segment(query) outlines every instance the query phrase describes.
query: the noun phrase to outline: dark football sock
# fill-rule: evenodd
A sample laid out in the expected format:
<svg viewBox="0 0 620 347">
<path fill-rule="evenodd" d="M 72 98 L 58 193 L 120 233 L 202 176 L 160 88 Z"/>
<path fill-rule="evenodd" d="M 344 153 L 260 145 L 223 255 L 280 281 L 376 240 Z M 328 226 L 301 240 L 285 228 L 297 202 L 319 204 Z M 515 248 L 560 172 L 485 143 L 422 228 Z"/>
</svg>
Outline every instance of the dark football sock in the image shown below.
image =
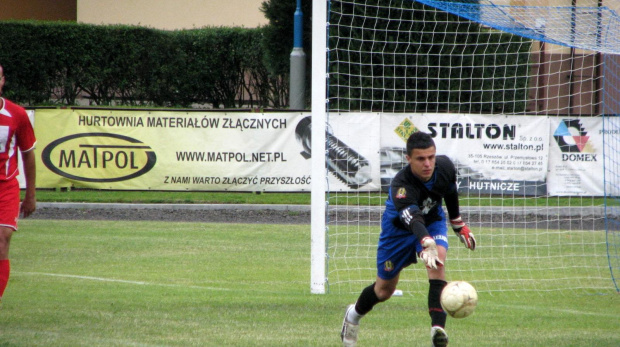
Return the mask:
<svg viewBox="0 0 620 347">
<path fill-rule="evenodd" d="M 356 312 L 361 315 L 364 315 L 371 311 L 374 306 L 381 301 L 377 296 L 374 290 L 375 282 L 373 284 L 365 288 L 360 295 L 356 303 L 355 308 Z"/>
<path fill-rule="evenodd" d="M 447 314 L 441 307 L 440 299 L 441 293 L 447 282 L 442 280 L 429 279 L 430 286 L 429 287 L 428 302 L 429 314 L 431 318 L 431 325 L 436 326 L 445 327 Z"/>
</svg>

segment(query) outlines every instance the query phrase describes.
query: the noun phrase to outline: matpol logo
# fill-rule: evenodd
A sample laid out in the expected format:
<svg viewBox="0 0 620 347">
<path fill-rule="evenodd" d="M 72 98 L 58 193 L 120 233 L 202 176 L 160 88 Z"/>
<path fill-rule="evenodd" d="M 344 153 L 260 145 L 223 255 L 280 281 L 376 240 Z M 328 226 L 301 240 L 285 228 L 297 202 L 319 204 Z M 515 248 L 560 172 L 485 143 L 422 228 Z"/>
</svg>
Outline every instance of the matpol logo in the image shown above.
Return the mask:
<svg viewBox="0 0 620 347">
<path fill-rule="evenodd" d="M 56 140 L 45 147 L 42 153 L 42 161 L 49 170 L 61 176 L 77 181 L 102 183 L 123 181 L 138 177 L 150 171 L 156 163 L 156 156 L 150 147 L 138 140 L 123 135 L 104 133 L 84 133 L 67 136 Z"/>
<path fill-rule="evenodd" d="M 595 152 L 585 128 L 582 125 L 579 119 L 563 119 L 554 133 L 553 136 L 559 147 L 562 153 L 562 161 L 597 161 L 596 154 L 591 154 Z"/>
</svg>

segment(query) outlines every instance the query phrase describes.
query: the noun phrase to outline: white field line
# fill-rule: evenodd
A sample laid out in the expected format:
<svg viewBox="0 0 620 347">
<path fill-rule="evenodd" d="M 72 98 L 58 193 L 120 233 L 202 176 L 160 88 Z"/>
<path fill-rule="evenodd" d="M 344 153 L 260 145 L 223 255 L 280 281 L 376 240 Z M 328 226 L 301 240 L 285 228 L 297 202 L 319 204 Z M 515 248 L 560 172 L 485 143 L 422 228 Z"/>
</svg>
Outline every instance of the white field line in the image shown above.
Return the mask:
<svg viewBox="0 0 620 347">
<path fill-rule="evenodd" d="M 570 314 L 580 316 L 606 316 L 612 318 L 617 318 L 617 314 L 602 314 L 599 312 L 571 309 L 565 309 L 553 308 L 545 307 L 544 310 L 551 311 L 559 313 Z M 513 310 L 525 310 L 530 311 L 539 310 L 542 308 L 533 306 L 523 305 L 511 305 L 501 304 L 495 306 L 507 308 Z"/>
<path fill-rule="evenodd" d="M 136 281 L 116 279 L 104 278 L 100 277 L 86 276 L 63 274 L 48 273 L 36 272 L 12 272 L 11 275 L 47 276 L 52 277 L 68 278 L 106 282 L 122 283 L 127 284 L 150 286 L 173 287 L 183 288 L 202 289 L 217 291 L 230 291 L 231 289 L 226 288 L 222 288 L 192 285 L 170 284 L 155 283 L 140 281 Z"/>
<path fill-rule="evenodd" d="M 166 346 L 164 345 L 156 345 L 137 342 L 125 339 L 115 338 L 99 338 L 92 336 L 86 336 L 86 334 L 80 335 L 81 343 L 80 345 L 87 346 L 100 346 L 104 345 L 123 346 L 145 347 L 149 347 Z M 36 336 L 51 339 L 55 342 L 61 337 L 70 336 L 65 332 L 52 332 L 48 330 L 37 329 L 17 328 L 13 325 L 11 328 L 11 332 L 16 333 L 20 333 L 26 336 Z"/>
</svg>

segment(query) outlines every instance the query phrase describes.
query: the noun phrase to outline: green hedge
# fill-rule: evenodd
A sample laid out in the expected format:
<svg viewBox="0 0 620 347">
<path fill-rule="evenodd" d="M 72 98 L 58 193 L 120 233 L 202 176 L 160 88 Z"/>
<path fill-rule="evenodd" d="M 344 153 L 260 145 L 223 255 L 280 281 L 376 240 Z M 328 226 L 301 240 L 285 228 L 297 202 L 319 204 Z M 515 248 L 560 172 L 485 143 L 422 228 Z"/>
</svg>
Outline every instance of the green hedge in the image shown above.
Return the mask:
<svg viewBox="0 0 620 347">
<path fill-rule="evenodd" d="M 194 103 L 230 108 L 247 107 L 283 107 L 287 99 L 288 77 L 270 74 L 264 58 L 263 40 L 264 28 L 208 28 L 173 31 L 166 31 L 130 26 L 100 26 L 83 24 L 50 22 L 10 22 L 0 22 L 0 63 L 4 66 L 7 79 L 4 95 L 25 105 L 44 105 L 48 104 L 75 105 L 79 96 L 89 97 L 91 105 L 147 105 L 171 107 L 187 107 Z"/>
</svg>

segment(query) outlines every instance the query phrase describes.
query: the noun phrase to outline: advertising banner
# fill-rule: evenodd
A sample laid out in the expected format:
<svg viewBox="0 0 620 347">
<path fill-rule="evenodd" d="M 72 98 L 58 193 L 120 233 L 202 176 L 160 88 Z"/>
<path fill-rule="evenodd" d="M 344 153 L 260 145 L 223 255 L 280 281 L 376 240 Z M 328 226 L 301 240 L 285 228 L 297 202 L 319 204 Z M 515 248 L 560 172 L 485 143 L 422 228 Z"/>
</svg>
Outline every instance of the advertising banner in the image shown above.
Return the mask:
<svg viewBox="0 0 620 347">
<path fill-rule="evenodd" d="M 604 196 L 604 186 L 603 131 L 603 121 L 601 117 L 576 118 L 572 117 L 560 117 L 550 119 L 550 135 L 549 172 L 548 187 L 550 195 L 561 196 Z"/>
<path fill-rule="evenodd" d="M 311 115 L 307 113 L 257 113 L 74 109 L 36 109 L 35 131 L 37 138 L 37 187 L 42 188 L 71 187 L 128 190 L 251 191 L 282 192 L 298 192 L 311 190 Z M 530 196 L 555 195 L 603 196 L 603 118 L 442 114 L 424 114 L 347 113 L 329 115 L 329 125 L 326 134 L 326 165 L 329 191 L 386 191 L 393 176 L 407 164 L 405 157 L 406 138 L 414 131 L 419 130 L 432 134 L 439 154 L 448 155 L 457 166 L 459 191 L 474 194 L 504 194 Z"/>
<path fill-rule="evenodd" d="M 490 194 L 540 195 L 546 192 L 545 180 L 547 172 L 549 133 L 548 135 L 549 121 L 547 117 L 524 116 L 497 116 L 453 114 L 392 114 L 383 116 L 381 125 L 382 179 L 385 185 L 398 169 L 406 164 L 404 157 L 404 149 L 408 135 L 416 129 L 433 135 L 439 154 L 444 154 L 451 158 L 459 172 L 459 190 L 463 192 Z"/>
<path fill-rule="evenodd" d="M 45 109 L 36 111 L 37 150 L 40 154 L 37 169 L 37 186 L 41 188 L 76 187 L 99 189 L 141 190 L 242 191 L 291 192 L 311 190 L 311 117 L 309 113 L 248 113 L 117 110 Z M 354 118 L 348 115 L 332 115 L 327 133 L 327 168 L 330 174 L 330 189 L 336 191 L 363 190 L 376 191 L 380 188 L 379 163 L 379 116 L 375 114 Z"/>
<path fill-rule="evenodd" d="M 36 110 L 36 131 L 40 156 L 37 172 L 38 188 L 74 186 L 100 189 L 143 190 L 286 191 L 310 191 L 310 160 L 300 155 L 304 146 L 296 137 L 295 130 L 299 122 L 309 115 L 300 113 L 272 113 L 268 115 L 255 113 L 142 111 L 137 110 Z"/>
<path fill-rule="evenodd" d="M 347 113 L 343 114 L 329 114 L 329 126 L 326 133 L 327 167 L 329 173 L 328 186 L 329 191 L 344 191 L 348 190 L 369 191 L 378 191 L 381 187 L 381 178 L 379 173 L 380 159 L 380 136 L 381 116 L 376 113 Z"/>
</svg>

